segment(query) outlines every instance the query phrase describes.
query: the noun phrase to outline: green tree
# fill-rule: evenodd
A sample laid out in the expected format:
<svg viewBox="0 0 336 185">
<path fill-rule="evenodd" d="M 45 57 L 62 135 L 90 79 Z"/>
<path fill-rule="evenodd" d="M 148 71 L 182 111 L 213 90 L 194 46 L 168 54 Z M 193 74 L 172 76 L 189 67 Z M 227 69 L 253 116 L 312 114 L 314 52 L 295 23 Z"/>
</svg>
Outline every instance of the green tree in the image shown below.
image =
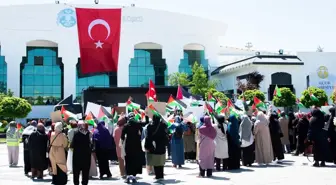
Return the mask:
<svg viewBox="0 0 336 185">
<path fill-rule="evenodd" d="M 206 93 L 205 95 L 204 93 L 204 97 L 207 97 L 210 92 L 212 96 L 217 99 L 221 100 L 225 102 L 227 102 L 228 98 L 224 93 L 217 90 L 213 88 L 210 88 Z"/>
<path fill-rule="evenodd" d="M 208 76 L 205 72 L 203 67 L 199 64 L 196 62 L 195 62 L 192 68 L 192 72 L 193 76 L 192 77 L 192 81 L 190 82 L 191 88 L 191 93 L 194 95 L 200 95 L 204 96 L 209 90 L 210 89 L 216 89 L 217 83 L 218 85 L 218 80 L 208 80 Z"/>
<path fill-rule="evenodd" d="M 330 98 L 334 104 L 335 102 L 336 104 L 336 88 L 335 88 L 332 93 L 330 97 Z"/>
<path fill-rule="evenodd" d="M 188 79 L 188 75 L 189 74 L 185 73 L 175 72 L 177 73 L 173 73 L 169 75 L 168 80 L 170 85 L 173 86 L 178 86 L 180 84 L 182 86 L 189 86 L 190 84 L 190 80 Z"/>
<path fill-rule="evenodd" d="M 27 116 L 32 109 L 31 105 L 29 104 L 27 100 L 21 98 L 5 96 L 5 97 L 0 100 L 0 115 L 4 117 L 9 118 L 15 119 L 16 118 L 23 118 L 27 117 Z"/>
<path fill-rule="evenodd" d="M 295 105 L 296 101 L 296 97 L 294 93 L 288 88 L 283 87 L 285 88 L 280 88 L 281 96 L 282 97 L 274 96 L 273 99 L 274 105 L 278 107 L 289 107 Z"/>
<path fill-rule="evenodd" d="M 259 100 L 264 101 L 265 101 L 265 96 L 263 92 L 259 90 L 255 89 L 256 90 L 247 90 L 244 92 L 244 96 L 243 94 L 239 96 L 239 100 L 240 99 L 244 98 L 242 97 L 245 96 L 245 100 L 247 101 L 251 101 L 251 104 L 253 104 L 253 99 L 255 95 Z"/>
<path fill-rule="evenodd" d="M 324 105 L 327 101 L 328 103 L 328 96 L 327 96 L 325 91 L 319 88 L 315 87 L 309 87 L 309 88 L 303 91 L 300 100 L 302 104 L 306 107 L 310 107 L 315 105 L 316 106 L 320 107 Z M 311 92 L 318 100 L 319 101 L 316 101 L 312 100 L 311 95 L 310 97 Z"/>
</svg>

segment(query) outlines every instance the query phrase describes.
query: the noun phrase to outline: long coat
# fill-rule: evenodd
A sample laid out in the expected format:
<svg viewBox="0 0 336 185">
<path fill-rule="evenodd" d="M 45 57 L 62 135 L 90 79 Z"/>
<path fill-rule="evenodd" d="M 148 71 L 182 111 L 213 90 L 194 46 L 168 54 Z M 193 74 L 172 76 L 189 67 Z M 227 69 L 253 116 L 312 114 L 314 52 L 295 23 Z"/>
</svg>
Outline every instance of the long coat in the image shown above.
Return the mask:
<svg viewBox="0 0 336 185">
<path fill-rule="evenodd" d="M 176 138 L 174 134 L 172 135 L 171 144 L 171 149 L 172 163 L 175 165 L 184 165 L 184 159 L 185 161 L 184 154 L 184 142 L 183 138 Z M 179 124 L 174 123 L 176 124 L 173 124 L 168 128 L 174 130 L 178 125 Z M 179 123 L 181 127 L 182 126 L 184 130 L 185 132 L 187 129 L 186 125 L 182 124 L 184 123 Z"/>
<path fill-rule="evenodd" d="M 225 134 L 227 131 L 227 125 L 225 124 L 223 124 L 224 128 L 224 133 L 222 133 L 221 129 L 217 127 L 219 126 L 217 124 L 213 126 L 216 130 L 217 134 L 215 140 L 216 147 L 215 148 L 215 157 L 221 159 L 225 159 L 229 158 L 228 149 L 227 134 Z"/>
<path fill-rule="evenodd" d="M 142 124 L 133 119 L 132 119 L 128 121 L 128 122 L 123 128 L 121 136 L 121 141 L 122 139 L 125 143 L 125 154 L 126 173 L 127 175 L 131 175 L 142 174 L 143 157 L 143 152 L 141 142 L 141 138 L 143 127 L 142 129 Z"/>
<path fill-rule="evenodd" d="M 271 138 L 273 151 L 274 156 L 274 160 L 276 157 L 279 161 L 280 160 L 284 159 L 284 154 L 283 147 L 281 141 L 281 135 L 282 135 L 280 126 L 279 125 L 279 121 L 273 118 L 272 120 L 272 115 L 271 118 L 269 126 Z"/>
<path fill-rule="evenodd" d="M 47 169 L 48 165 L 48 161 L 46 156 L 47 152 L 48 136 L 43 132 L 42 134 L 40 131 L 36 130 L 30 136 L 28 140 L 28 144 L 29 152 L 31 167 L 32 168 L 39 170 L 43 170 Z"/>
<path fill-rule="evenodd" d="M 313 110 L 312 112 L 312 116 L 313 116 L 310 121 L 310 125 L 308 133 L 308 139 L 313 142 L 313 148 L 314 160 L 317 161 L 326 161 L 330 160 L 331 156 L 330 155 L 330 150 L 328 140 L 328 132 L 322 128 L 324 128 L 324 118 L 323 113 L 319 110 Z"/>
<path fill-rule="evenodd" d="M 287 118 L 283 117 L 281 117 L 280 119 L 279 117 L 279 122 L 283 136 L 281 139 L 281 143 L 284 145 L 288 145 L 290 144 L 289 139 L 289 133 L 288 124 L 289 122 Z"/>
<path fill-rule="evenodd" d="M 273 152 L 270 134 L 270 131 L 268 125 L 268 121 L 266 120 L 262 121 L 258 120 L 255 123 L 254 127 L 255 143 L 255 151 L 256 163 L 263 164 L 267 164 L 272 162 L 273 158 Z"/>
<path fill-rule="evenodd" d="M 199 136 L 200 144 L 199 161 L 200 159 L 199 163 L 200 167 L 205 170 L 206 169 L 213 169 L 214 165 L 214 158 L 215 148 L 216 148 L 214 140 L 200 133 Z"/>
</svg>

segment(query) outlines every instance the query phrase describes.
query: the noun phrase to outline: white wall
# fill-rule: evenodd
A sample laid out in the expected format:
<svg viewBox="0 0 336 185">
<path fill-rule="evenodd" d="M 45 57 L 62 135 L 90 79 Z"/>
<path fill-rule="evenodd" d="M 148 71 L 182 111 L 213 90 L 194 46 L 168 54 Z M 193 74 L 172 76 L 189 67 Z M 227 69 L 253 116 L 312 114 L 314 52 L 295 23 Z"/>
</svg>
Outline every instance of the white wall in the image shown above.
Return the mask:
<svg viewBox="0 0 336 185">
<path fill-rule="evenodd" d="M 139 43 L 146 42 L 158 43 L 162 46 L 163 52 L 163 58 L 165 58 L 168 66 L 168 73 L 172 73 L 178 71 L 179 60 L 183 57 L 183 49 L 186 44 L 199 44 L 205 47 L 206 58 L 209 59 L 210 66 L 213 63 L 218 63 L 217 54 L 219 50 L 218 36 L 224 35 L 227 29 L 227 25 L 217 21 L 212 21 L 196 17 L 175 13 L 139 8 L 129 7 L 122 9 L 122 21 L 118 71 L 118 86 L 124 87 L 129 85 L 129 72 L 128 67 L 130 60 L 134 55 L 134 46 Z M 59 51 L 59 57 L 61 57 L 64 64 L 64 78 L 65 79 L 64 98 L 75 93 L 76 79 L 75 72 L 77 60 L 79 53 L 77 27 L 66 28 L 57 24 L 57 17 L 59 12 L 66 8 L 74 8 L 67 5 L 59 4 L 45 4 L 43 5 L 24 5 L 0 7 L 0 37 L 1 49 L 7 63 L 8 71 L 8 87 L 14 91 L 15 95 L 19 95 L 20 83 L 20 64 L 22 57 L 26 55 L 26 46 L 46 46 L 51 43 L 49 41 L 46 45 L 45 41 L 31 42 L 29 41 L 40 40 L 51 41 L 58 45 Z M 91 5 L 72 5 L 75 7 L 82 7 L 115 8 L 114 6 L 100 5 L 89 4 Z"/>
</svg>

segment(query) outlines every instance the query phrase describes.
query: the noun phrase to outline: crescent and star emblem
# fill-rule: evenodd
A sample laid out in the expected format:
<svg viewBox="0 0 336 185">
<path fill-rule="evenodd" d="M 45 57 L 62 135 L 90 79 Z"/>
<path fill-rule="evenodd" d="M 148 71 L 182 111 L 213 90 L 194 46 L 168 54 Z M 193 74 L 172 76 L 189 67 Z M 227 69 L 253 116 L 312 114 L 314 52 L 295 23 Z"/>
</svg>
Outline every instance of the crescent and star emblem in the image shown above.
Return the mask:
<svg viewBox="0 0 336 185">
<path fill-rule="evenodd" d="M 109 24 L 104 20 L 102 19 L 96 19 L 94 20 L 90 23 L 88 27 L 88 32 L 89 36 L 93 41 L 94 39 L 91 34 L 91 30 L 92 30 L 94 26 L 98 25 L 102 25 L 106 28 L 107 32 L 108 32 L 106 37 L 105 40 L 107 40 L 108 39 L 110 35 L 110 30 L 111 32 Z M 99 42 L 95 42 L 96 48 L 103 48 L 103 44 L 105 44 L 99 40 L 97 41 Z"/>
</svg>

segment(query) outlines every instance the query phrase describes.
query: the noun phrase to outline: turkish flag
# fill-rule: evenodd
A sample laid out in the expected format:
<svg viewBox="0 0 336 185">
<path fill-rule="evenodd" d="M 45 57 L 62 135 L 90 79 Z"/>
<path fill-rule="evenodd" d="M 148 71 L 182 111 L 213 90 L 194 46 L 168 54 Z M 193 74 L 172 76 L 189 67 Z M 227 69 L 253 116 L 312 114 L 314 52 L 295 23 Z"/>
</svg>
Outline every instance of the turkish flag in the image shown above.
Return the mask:
<svg viewBox="0 0 336 185">
<path fill-rule="evenodd" d="M 121 19 L 121 9 L 96 9 L 76 8 L 77 23 L 78 33 L 80 52 L 80 65 L 82 74 L 98 73 L 109 72 L 117 72 L 118 68 L 119 48 L 120 41 Z"/>
</svg>

